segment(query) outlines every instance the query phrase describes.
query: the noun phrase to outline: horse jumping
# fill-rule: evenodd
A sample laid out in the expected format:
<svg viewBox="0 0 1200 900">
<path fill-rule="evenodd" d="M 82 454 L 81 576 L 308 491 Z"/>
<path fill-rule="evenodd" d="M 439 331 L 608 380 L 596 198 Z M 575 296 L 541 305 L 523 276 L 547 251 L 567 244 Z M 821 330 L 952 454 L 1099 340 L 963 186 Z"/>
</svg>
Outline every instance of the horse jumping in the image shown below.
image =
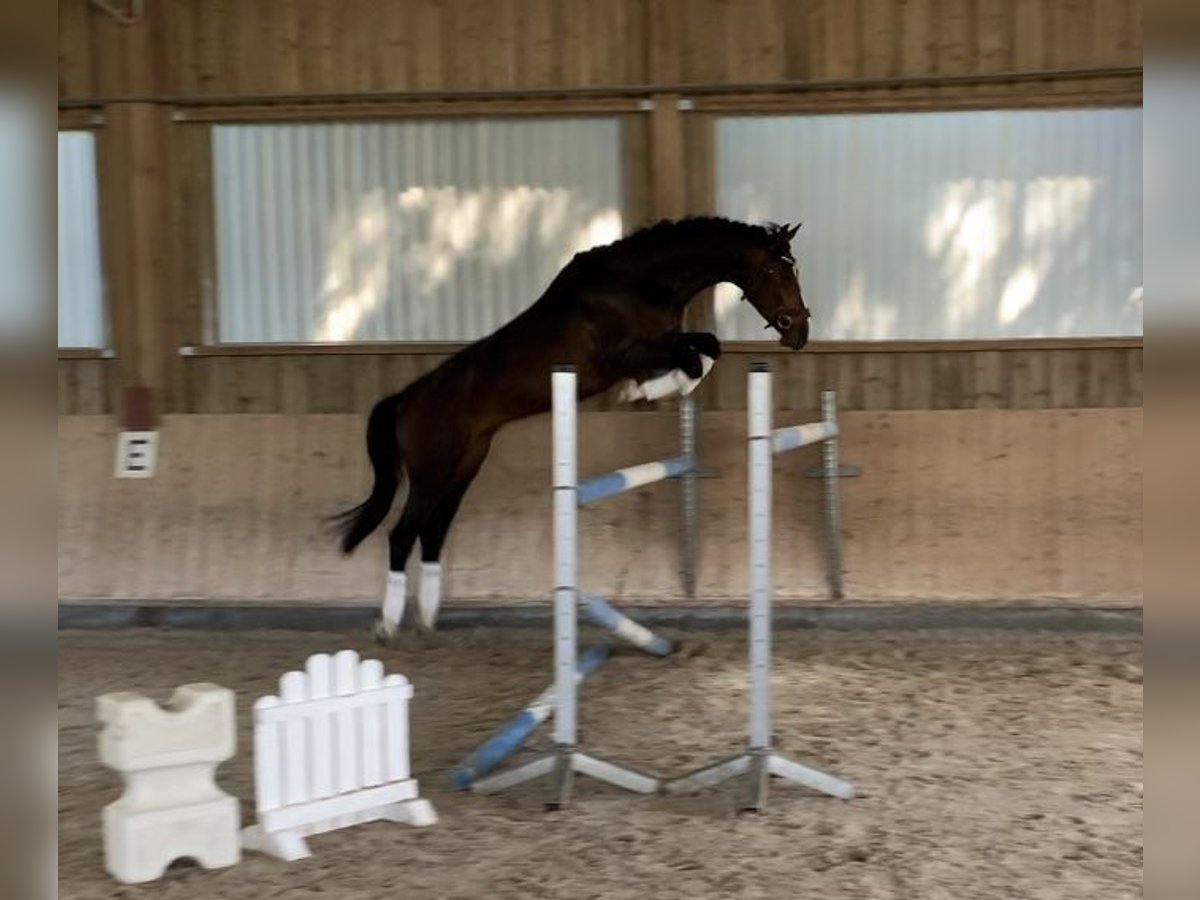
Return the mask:
<svg viewBox="0 0 1200 900">
<path fill-rule="evenodd" d="M 388 517 L 404 469 L 408 482 L 407 498 L 397 524 L 389 532 L 389 573 L 377 636 L 386 640 L 398 630 L 406 598 L 405 564 L 418 538 L 421 544 L 421 578 L 418 595 L 420 625 L 433 629 L 441 597 L 440 552 L 459 506 L 487 456 L 494 436 L 504 425 L 551 409 L 550 372 L 557 365 L 571 365 L 578 374 L 580 400 L 622 384 L 623 399 L 664 395 L 653 383 L 672 378 L 680 391 L 690 391 L 722 352 L 712 333 L 682 331 L 685 308 L 701 291 L 724 281 L 737 285 L 785 346 L 798 351 L 808 340 L 810 312 L 804 304 L 790 243 L 800 226 L 748 224 L 712 216 L 659 222 L 615 242 L 579 253 L 563 268 L 536 302 L 495 332 L 467 346 L 433 370 L 374 405 L 366 429 L 367 452 L 375 475 L 371 493 L 362 504 L 337 515 L 343 552 L 349 554 Z"/>
</svg>

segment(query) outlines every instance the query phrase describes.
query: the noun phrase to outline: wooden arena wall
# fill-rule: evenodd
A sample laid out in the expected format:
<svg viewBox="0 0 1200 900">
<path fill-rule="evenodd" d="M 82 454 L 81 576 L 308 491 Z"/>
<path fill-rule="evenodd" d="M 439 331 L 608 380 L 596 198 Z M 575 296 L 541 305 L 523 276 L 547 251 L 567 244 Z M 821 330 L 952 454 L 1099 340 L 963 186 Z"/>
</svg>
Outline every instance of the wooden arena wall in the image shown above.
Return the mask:
<svg viewBox="0 0 1200 900">
<path fill-rule="evenodd" d="M 630 224 L 714 208 L 714 120 L 722 113 L 1141 105 L 1142 0 L 365 0 L 149 0 L 142 21 L 122 26 L 87 0 L 59 0 L 59 124 L 97 133 L 109 352 L 61 349 L 58 366 L 62 473 L 60 591 L 64 600 L 375 602 L 383 563 L 378 539 L 350 562 L 334 556 L 318 518 L 364 490 L 361 412 L 446 356 L 452 346 L 220 347 L 207 338 L 212 243 L 207 128 L 218 122 L 595 111 L 623 116 L 626 214 Z M 816 344 L 800 354 L 780 354 L 768 345 L 734 345 L 700 392 L 704 453 L 722 477 L 704 481 L 701 603 L 743 599 L 745 370 L 753 359 L 768 358 L 777 374 L 776 406 L 802 420 L 823 387 L 836 388 L 846 414 L 846 459 L 865 466 L 863 477 L 846 481 L 848 587 L 854 599 L 1141 603 L 1142 339 Z M 545 419 L 507 430 L 463 510 L 450 551 L 448 591 L 469 601 L 545 602 L 547 581 L 539 567 L 549 528 Z M 586 583 L 622 599 L 680 602 L 673 541 L 676 490 L 661 484 L 585 516 Z M 777 496 L 777 579 L 782 599 L 806 603 L 824 597 L 816 482 L 796 476 L 806 459 L 781 462 Z M 616 412 L 602 399 L 583 415 L 586 472 L 642 460 L 671 449 L 670 414 Z M 111 478 L 116 423 L 145 417 L 147 389 L 163 436 L 162 474 L 146 483 Z"/>
<path fill-rule="evenodd" d="M 412 92 L 547 91 L 569 88 L 694 84 L 732 85 L 914 76 L 964 76 L 1142 66 L 1142 3 L 1138 0 L 630 0 L 151 0 L 140 23 L 124 26 L 83 0 L 59 0 L 59 94 L 66 101 L 102 101 L 107 98 L 228 98 Z M 1093 77 L 1091 87 L 1103 91 L 1104 72 Z M 1074 92 L 1063 81 L 1050 80 L 1058 92 Z"/>
<path fill-rule="evenodd" d="M 1140 606 L 1142 591 L 1141 409 L 1075 411 L 977 411 L 849 413 L 843 417 L 843 459 L 863 467 L 861 476 L 843 479 L 846 602 L 956 602 Z M 340 557 L 322 518 L 361 499 L 369 485 L 359 415 L 185 415 L 167 417 L 163 425 L 159 477 L 142 481 L 112 479 L 114 425 L 102 416 L 60 419 L 60 596 L 67 602 L 373 604 L 380 600 L 387 545 L 382 530 L 350 558 Z M 466 500 L 445 552 L 447 594 L 454 603 L 546 604 L 550 596 L 551 507 L 548 416 L 506 428 Z M 678 553 L 679 489 L 669 482 L 638 490 L 580 512 L 581 584 L 622 601 L 676 606 L 693 602 L 682 596 Z M 700 480 L 700 561 L 696 604 L 744 603 L 747 589 L 745 414 L 709 413 L 702 420 L 700 447 L 717 476 Z M 828 600 L 820 482 L 803 474 L 820 459 L 819 448 L 807 448 L 777 461 L 774 516 L 775 585 L 779 602 L 821 603 Z M 580 418 L 580 471 L 585 474 L 668 455 L 677 444 L 674 416 L 592 412 Z"/>
<path fill-rule="evenodd" d="M 619 113 L 625 122 L 626 218 L 632 226 L 657 217 L 713 210 L 713 120 L 720 112 L 1108 105 L 1141 104 L 1142 0 L 640 0 L 237 0 L 159 0 L 146 4 L 143 20 L 124 26 L 86 0 L 59 0 L 60 122 L 95 129 L 99 142 L 103 243 L 111 359 L 89 350 L 59 353 L 59 407 L 62 414 L 118 413 L 127 387 L 149 387 L 160 413 L 327 413 L 361 411 L 379 390 L 395 388 L 453 348 L 397 345 L 380 348 L 213 348 L 206 329 L 212 264 L 211 187 L 207 127 L 219 121 L 594 111 Z M 1043 341 L 973 344 L 813 346 L 813 356 L 775 358 L 781 379 L 807 385 L 818 371 L 856 410 L 1119 407 L 1141 405 L 1141 337 L 1125 341 Z M 708 409 L 739 404 L 742 360 L 724 367 L 702 398 Z M 732 346 L 735 357 L 763 348 Z"/>
<path fill-rule="evenodd" d="M 946 349 L 864 345 L 851 350 L 815 344 L 798 354 L 780 354 L 768 345 L 760 349 L 734 347 L 701 385 L 697 399 L 704 410 L 733 410 L 745 408 L 745 373 L 753 360 L 768 360 L 777 374 L 776 407 L 784 412 L 814 409 L 821 388 L 836 389 L 846 410 L 1055 409 L 1140 407 L 1142 403 L 1142 348 L 1140 339 L 1087 342 L 1022 342 L 997 347 L 983 342 Z M 319 414 L 365 412 L 382 395 L 394 391 L 446 358 L 446 350 L 405 351 L 402 344 L 393 350 L 269 351 L 224 354 L 220 349 L 184 360 L 180 389 L 170 410 L 188 413 L 268 413 Z M 116 361 L 83 358 L 59 361 L 59 414 L 105 414 L 114 411 Z M 610 396 L 589 404 L 594 409 L 615 409 Z"/>
</svg>

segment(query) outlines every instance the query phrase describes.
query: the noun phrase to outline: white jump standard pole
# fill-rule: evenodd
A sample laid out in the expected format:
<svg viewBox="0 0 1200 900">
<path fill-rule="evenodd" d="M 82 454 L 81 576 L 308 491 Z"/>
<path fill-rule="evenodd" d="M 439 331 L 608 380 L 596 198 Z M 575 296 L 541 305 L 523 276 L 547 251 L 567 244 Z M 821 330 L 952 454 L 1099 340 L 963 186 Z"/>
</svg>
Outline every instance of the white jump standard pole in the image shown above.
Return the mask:
<svg viewBox="0 0 1200 900">
<path fill-rule="evenodd" d="M 555 747 L 551 753 L 515 769 L 478 780 L 474 789 L 480 793 L 491 793 L 546 775 L 552 775 L 552 790 L 547 809 L 561 809 L 569 805 L 575 773 L 580 773 L 633 792 L 651 794 L 659 789 L 658 779 L 580 752 L 577 745 L 577 692 L 576 688 L 577 644 L 577 505 L 576 424 L 577 398 L 576 375 L 572 367 L 556 367 L 552 377 L 552 399 L 554 522 L 555 543 L 554 638 L 555 697 L 553 736 Z"/>
<path fill-rule="evenodd" d="M 780 777 L 837 798 L 848 799 L 853 795 L 853 786 L 837 778 L 791 760 L 774 751 L 772 738 L 770 686 L 771 664 L 771 520 L 773 454 L 826 438 L 832 424 L 810 434 L 793 429 L 772 430 L 771 403 L 771 376 L 765 364 L 755 364 L 750 372 L 748 392 L 749 450 L 749 548 L 750 608 L 749 612 L 751 691 L 748 746 L 745 753 L 664 783 L 666 793 L 684 793 L 714 785 L 744 774 L 749 774 L 749 793 L 740 808 L 745 811 L 762 812 L 766 810 L 769 776 Z"/>
</svg>

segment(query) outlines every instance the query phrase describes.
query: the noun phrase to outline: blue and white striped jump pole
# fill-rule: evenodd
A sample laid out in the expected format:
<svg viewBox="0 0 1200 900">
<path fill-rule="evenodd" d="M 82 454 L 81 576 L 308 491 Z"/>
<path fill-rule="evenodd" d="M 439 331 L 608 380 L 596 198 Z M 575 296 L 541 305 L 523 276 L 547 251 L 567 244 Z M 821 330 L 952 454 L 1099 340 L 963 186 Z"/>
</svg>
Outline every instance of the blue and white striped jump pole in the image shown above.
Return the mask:
<svg viewBox="0 0 1200 900">
<path fill-rule="evenodd" d="M 833 391 L 826 390 L 821 393 L 822 421 L 775 429 L 771 433 L 771 448 L 774 455 L 818 443 L 822 443 L 822 468 L 824 485 L 826 540 L 830 586 L 834 598 L 841 599 L 844 594 L 842 574 L 841 543 L 841 518 L 839 480 L 838 427 L 836 419 L 836 399 Z"/>
<path fill-rule="evenodd" d="M 822 421 L 776 429 L 771 433 L 772 453 L 778 454 L 836 438 L 838 433 L 836 421 Z"/>
<path fill-rule="evenodd" d="M 692 471 L 694 466 L 693 459 L 685 454 L 677 457 L 631 466 L 589 479 L 578 485 L 578 502 L 582 505 L 608 498 L 633 489 L 670 478 L 680 477 Z"/>
<path fill-rule="evenodd" d="M 688 429 L 694 429 L 694 410 L 688 397 L 688 406 L 680 413 L 683 420 L 683 455 L 624 468 L 579 482 L 576 492 L 579 505 L 589 504 L 644 486 L 672 478 L 686 478 L 695 474 L 694 435 L 688 433 Z M 585 613 L 592 622 L 651 655 L 667 656 L 675 650 L 673 643 L 649 630 L 613 608 L 604 598 L 595 595 L 579 594 L 579 600 Z M 683 566 L 689 594 L 694 588 L 694 535 L 690 531 L 694 524 L 694 500 L 690 506 L 685 495 Z"/>
<path fill-rule="evenodd" d="M 651 655 L 663 657 L 670 655 L 676 649 L 671 641 L 656 634 L 648 628 L 639 624 L 614 608 L 602 597 L 589 594 L 579 593 L 579 602 L 588 618 L 594 623 Z"/>
<path fill-rule="evenodd" d="M 568 806 L 577 772 L 635 793 L 654 793 L 659 787 L 659 779 L 582 752 L 577 745 L 577 543 L 577 412 L 578 394 L 576 373 L 572 367 L 556 367 L 552 376 L 552 406 L 554 545 L 554 699 L 553 752 L 512 770 L 493 774 L 474 781 L 475 790 L 488 794 L 548 775 L 553 781 L 548 807 L 556 810 Z"/>
<path fill-rule="evenodd" d="M 821 444 L 821 466 L 824 483 L 824 504 L 826 508 L 826 551 L 829 561 L 829 587 L 836 599 L 840 600 L 845 593 L 841 576 L 841 498 L 838 456 L 838 400 L 832 391 L 821 391 L 821 421 L 775 429 L 770 435 L 770 444 L 773 454 L 781 454 L 812 444 Z"/>
<path fill-rule="evenodd" d="M 772 430 L 771 375 L 765 363 L 752 366 L 748 383 L 748 486 L 750 679 L 751 691 L 747 752 L 664 783 L 664 789 L 671 793 L 681 793 L 720 783 L 732 777 L 748 774 L 751 788 L 742 809 L 761 812 L 766 809 L 767 786 L 771 776 L 783 778 L 837 798 L 848 799 L 853 795 L 853 785 L 782 756 L 773 747 L 770 688 L 771 667 L 771 577 L 773 455 L 808 444 L 836 439 L 837 425 L 828 415 L 819 423 Z"/>
<path fill-rule="evenodd" d="M 452 785 L 461 790 L 469 790 L 477 779 L 490 772 L 522 746 L 531 734 L 549 717 L 555 706 L 556 692 L 552 684 L 504 725 L 490 738 L 478 747 L 452 774 Z M 588 649 L 579 659 L 575 676 L 576 685 L 599 668 L 608 659 L 612 645 L 606 642 Z"/>
</svg>

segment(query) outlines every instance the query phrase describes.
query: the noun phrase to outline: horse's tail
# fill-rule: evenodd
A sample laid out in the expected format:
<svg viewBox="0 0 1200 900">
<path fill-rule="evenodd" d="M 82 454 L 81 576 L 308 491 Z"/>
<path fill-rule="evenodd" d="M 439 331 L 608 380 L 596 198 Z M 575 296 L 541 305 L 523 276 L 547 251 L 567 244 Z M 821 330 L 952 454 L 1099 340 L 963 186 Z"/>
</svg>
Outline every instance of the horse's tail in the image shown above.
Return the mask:
<svg viewBox="0 0 1200 900">
<path fill-rule="evenodd" d="M 366 431 L 367 452 L 374 474 L 374 483 L 370 494 L 363 503 L 337 514 L 332 518 L 341 534 L 342 553 L 349 554 L 378 527 L 388 514 L 400 483 L 401 467 L 401 450 L 398 444 L 397 413 L 403 399 L 404 391 L 381 399 L 373 408 L 368 419 Z"/>
</svg>

